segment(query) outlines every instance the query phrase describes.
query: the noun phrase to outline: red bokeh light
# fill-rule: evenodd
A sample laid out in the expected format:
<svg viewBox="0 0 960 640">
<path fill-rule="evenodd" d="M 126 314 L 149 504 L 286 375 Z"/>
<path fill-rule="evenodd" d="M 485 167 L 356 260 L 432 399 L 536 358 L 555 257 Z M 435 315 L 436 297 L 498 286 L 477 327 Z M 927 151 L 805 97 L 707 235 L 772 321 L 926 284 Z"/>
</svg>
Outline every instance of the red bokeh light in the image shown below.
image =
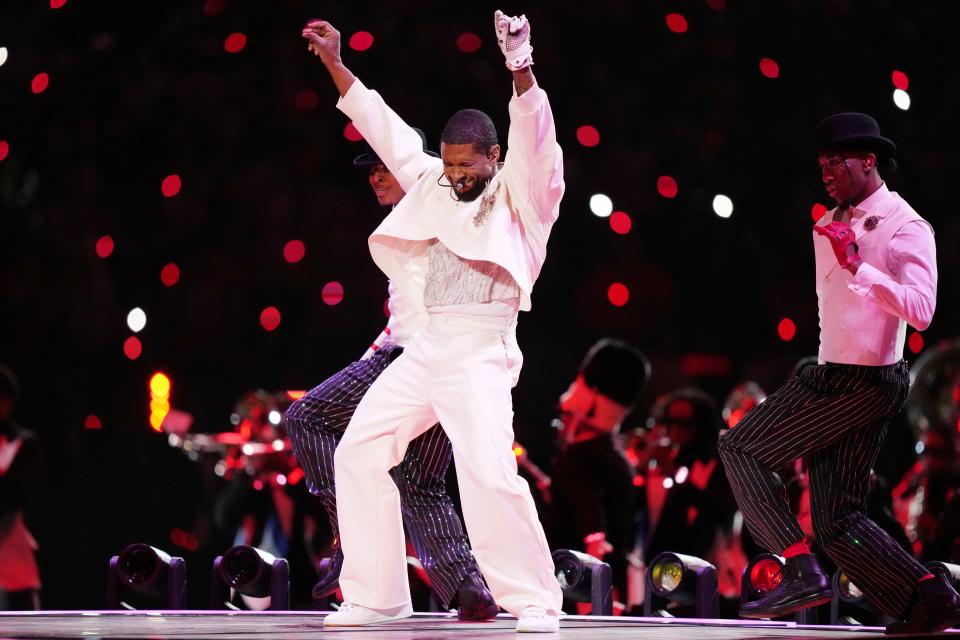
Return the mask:
<svg viewBox="0 0 960 640">
<path fill-rule="evenodd" d="M 199 543 L 197 536 L 190 532 L 176 528 L 171 531 L 170 538 L 172 543 L 189 551 L 194 551 L 198 549 Z"/>
<path fill-rule="evenodd" d="M 778 77 L 780 72 L 778 63 L 774 60 L 770 58 L 761 58 L 759 65 L 760 70 L 763 75 L 768 78 L 774 79 Z"/>
<path fill-rule="evenodd" d="M 295 108 L 301 112 L 313 111 L 319 104 L 319 96 L 314 90 L 302 90 L 297 95 L 295 102 Z"/>
<path fill-rule="evenodd" d="M 706 0 L 706 4 L 711 8 L 715 10 L 724 10 L 726 7 L 726 0 Z"/>
<path fill-rule="evenodd" d="M 675 198 L 678 192 L 678 185 L 675 179 L 670 176 L 660 176 L 657 181 L 657 189 L 660 195 L 666 198 Z"/>
<path fill-rule="evenodd" d="M 225 8 L 226 0 L 208 0 L 204 3 L 203 10 L 204 14 L 208 16 L 212 16 L 220 14 Z"/>
<path fill-rule="evenodd" d="M 828 210 L 826 206 L 819 203 L 815 203 L 811 209 L 811 216 L 814 222 L 818 222 L 827 212 Z"/>
<path fill-rule="evenodd" d="M 343 133 L 344 137 L 348 140 L 352 142 L 357 142 L 362 141 L 363 137 L 360 133 L 355 127 L 351 121 L 346 126 Z"/>
<path fill-rule="evenodd" d="M 40 94 L 48 88 L 49 82 L 49 77 L 47 73 L 41 72 L 32 78 L 31 89 L 34 94 Z"/>
<path fill-rule="evenodd" d="M 472 53 L 478 50 L 481 46 L 481 39 L 475 34 L 471 32 L 466 32 L 459 35 L 456 41 L 456 46 L 462 51 L 466 53 Z"/>
<path fill-rule="evenodd" d="M 615 233 L 623 235 L 628 234 L 632 227 L 632 221 L 628 213 L 617 211 L 612 213 L 608 220 L 611 228 Z"/>
<path fill-rule="evenodd" d="M 304 258 L 305 252 L 305 246 L 303 242 L 299 240 L 291 240 L 284 245 L 283 253 L 284 259 L 291 264 L 300 262 Z"/>
<path fill-rule="evenodd" d="M 135 336 L 130 336 L 125 340 L 123 347 L 124 354 L 131 360 L 135 360 L 142 354 L 142 345 L 139 339 Z"/>
<path fill-rule="evenodd" d="M 178 174 L 171 174 L 162 180 L 161 190 L 164 196 L 168 198 L 176 196 L 181 189 L 182 184 L 181 179 Z"/>
<path fill-rule="evenodd" d="M 160 275 L 161 281 L 165 286 L 170 287 L 174 285 L 179 281 L 180 275 L 180 269 L 175 263 L 169 263 L 163 267 Z"/>
<path fill-rule="evenodd" d="M 51 9 L 58 9 L 62 7 L 66 4 L 68 0 L 50 0 L 49 4 Z"/>
<path fill-rule="evenodd" d="M 0 161 L 3 161 L 7 156 L 9 152 L 9 143 L 5 140 L 0 140 Z"/>
<path fill-rule="evenodd" d="M 892 73 L 892 82 L 896 88 L 903 91 L 907 91 L 909 86 L 909 79 L 906 73 L 895 69 Z"/>
<path fill-rule="evenodd" d="M 97 254 L 100 258 L 104 259 L 110 256 L 114 249 L 114 242 L 111 236 L 107 235 L 104 235 L 97 240 L 95 248 Z"/>
<path fill-rule="evenodd" d="M 915 354 L 919 354 L 923 350 L 924 346 L 924 340 L 922 336 L 919 332 L 913 332 L 908 339 L 908 346 L 911 352 Z"/>
<path fill-rule="evenodd" d="M 688 29 L 688 24 L 686 19 L 682 14 L 676 13 L 671 13 L 666 16 L 666 24 L 669 30 L 675 33 L 685 33 Z"/>
<path fill-rule="evenodd" d="M 331 306 L 337 305 L 342 301 L 344 294 L 343 286 L 338 282 L 332 281 L 325 284 L 322 290 L 322 298 L 324 303 Z"/>
<path fill-rule="evenodd" d="M 629 301 L 629 290 L 623 283 L 616 282 L 611 284 L 607 293 L 610 303 L 618 307 L 624 306 Z"/>
<path fill-rule="evenodd" d="M 263 310 L 260 315 L 260 322 L 263 328 L 267 331 L 273 331 L 280 325 L 281 319 L 281 315 L 279 311 L 276 307 L 271 306 L 264 309 Z"/>
<path fill-rule="evenodd" d="M 246 35 L 240 32 L 236 32 L 229 35 L 226 39 L 224 45 L 224 49 L 229 53 L 237 53 L 244 49 L 246 44 Z"/>
<path fill-rule="evenodd" d="M 580 144 L 586 147 L 593 147 L 598 145 L 600 141 L 600 135 L 597 129 L 590 125 L 582 125 L 577 129 L 576 134 L 577 139 Z"/>
<path fill-rule="evenodd" d="M 374 42 L 374 38 L 371 33 L 364 31 L 358 31 L 351 36 L 349 40 L 349 47 L 356 51 L 364 51 L 370 48 Z"/>
<path fill-rule="evenodd" d="M 100 419 L 95 415 L 91 415 L 86 416 L 84 423 L 84 429 L 91 430 L 97 430 L 102 428 L 102 424 Z"/>
<path fill-rule="evenodd" d="M 784 341 L 790 341 L 796 336 L 796 326 L 793 320 L 788 317 L 785 317 L 778 322 L 777 330 L 779 337 Z"/>
</svg>

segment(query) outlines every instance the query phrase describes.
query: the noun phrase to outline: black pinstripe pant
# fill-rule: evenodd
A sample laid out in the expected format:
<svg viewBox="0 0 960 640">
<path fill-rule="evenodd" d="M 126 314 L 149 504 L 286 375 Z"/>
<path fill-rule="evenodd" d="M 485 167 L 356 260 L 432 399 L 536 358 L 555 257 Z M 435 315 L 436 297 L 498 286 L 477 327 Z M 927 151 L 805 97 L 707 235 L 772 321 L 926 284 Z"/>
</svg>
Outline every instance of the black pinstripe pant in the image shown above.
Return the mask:
<svg viewBox="0 0 960 640">
<path fill-rule="evenodd" d="M 776 472 L 801 457 L 806 457 L 814 534 L 823 549 L 880 610 L 898 619 L 908 608 L 916 582 L 928 572 L 910 555 L 864 514 L 870 473 L 890 420 L 902 409 L 910 382 L 906 362 L 880 367 L 831 364 L 807 367 L 742 419 L 735 428 L 720 437 L 719 448 L 730 483 L 751 532 L 759 542 L 777 554 L 805 537 L 794 515 L 789 510 L 785 488 Z"/>
<path fill-rule="evenodd" d="M 479 573 L 460 519 L 446 490 L 445 477 L 452 455 L 451 443 L 439 425 L 435 425 L 410 443 L 404 459 L 391 473 L 400 493 L 404 523 L 417 554 L 429 577 L 434 591 L 445 605 L 449 605 L 464 578 L 471 573 Z M 286 425 L 296 457 L 304 471 L 308 489 L 320 498 L 329 518 L 333 532 L 338 535 L 338 527 L 334 471 L 334 452 L 357 406 L 370 386 L 390 363 L 393 347 L 385 347 L 368 359 L 355 362 L 327 379 L 291 405 L 286 412 Z"/>
</svg>

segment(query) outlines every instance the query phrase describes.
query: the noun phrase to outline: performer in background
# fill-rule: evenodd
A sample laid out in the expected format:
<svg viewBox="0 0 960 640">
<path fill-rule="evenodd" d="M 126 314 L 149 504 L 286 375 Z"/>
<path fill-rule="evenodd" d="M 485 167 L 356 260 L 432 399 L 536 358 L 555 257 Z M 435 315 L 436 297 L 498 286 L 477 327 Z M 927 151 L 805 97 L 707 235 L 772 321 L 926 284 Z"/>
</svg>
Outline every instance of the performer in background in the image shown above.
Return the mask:
<svg viewBox="0 0 960 640">
<path fill-rule="evenodd" d="M 594 344 L 583 359 L 576 377 L 560 400 L 562 427 L 560 448 L 553 463 L 553 539 L 555 547 L 579 549 L 610 563 L 620 601 L 626 601 L 628 555 L 634 550 L 635 530 L 634 470 L 625 456 L 620 436 L 621 424 L 636 402 L 643 387 L 650 376 L 650 363 L 639 349 L 623 341 L 606 338 Z"/>
<path fill-rule="evenodd" d="M 391 285 L 388 305 L 390 316 L 387 327 L 361 359 L 328 378 L 291 405 L 286 412 L 286 427 L 298 460 L 304 471 L 309 490 L 319 497 L 329 517 L 334 539 L 332 557 L 321 562 L 320 579 L 313 591 L 314 598 L 322 598 L 335 590 L 339 580 L 343 559 L 339 535 L 334 470 L 334 452 L 358 404 L 376 378 L 400 355 L 410 338 L 426 324 L 426 312 L 417 304 L 405 304 L 401 293 Z M 403 520 L 418 557 L 426 572 L 432 588 L 445 607 L 456 600 L 460 620 L 485 620 L 496 616 L 500 610 L 481 578 L 460 520 L 446 488 L 446 475 L 452 455 L 451 443 L 438 424 L 411 442 L 402 461 L 390 472 L 400 492 Z M 393 207 L 405 196 L 405 190 L 373 150 L 369 150 L 354 159 L 353 165 L 367 171 L 369 183 L 380 205 Z M 413 129 L 418 133 L 423 153 L 436 159 L 437 154 L 427 150 L 425 136 L 419 129 Z"/>
<path fill-rule="evenodd" d="M 24 507 L 30 504 L 40 479 L 41 463 L 40 443 L 35 433 L 24 428 L 15 422 L 12 415 L 19 396 L 19 383 L 13 371 L 0 363 L 0 610 L 35 610 L 40 608 L 39 596 L 41 585 L 35 554 L 38 546 L 24 522 Z"/>
<path fill-rule="evenodd" d="M 518 310 L 529 310 L 531 291 L 545 259 L 547 238 L 556 220 L 563 191 L 562 158 L 546 93 L 538 87 L 531 68 L 530 26 L 525 17 L 514 18 L 495 13 L 495 29 L 513 79 L 514 95 L 510 102 L 509 152 L 501 169 L 497 132 L 489 116 L 477 110 L 463 110 L 450 117 L 441 137 L 441 161 L 424 153 L 417 133 L 350 72 L 340 58 L 340 35 L 327 21 L 311 21 L 302 32 L 320 56 L 341 95 L 338 106 L 350 119 L 408 193 L 370 238 L 371 254 L 394 286 L 429 315 L 427 327 L 408 341 L 403 354 L 380 375 L 361 401 L 335 454 L 337 499 L 344 557 L 340 584 L 347 603 L 324 620 L 330 626 L 374 624 L 411 615 L 399 494 L 388 470 L 402 461 L 409 443 L 439 420 L 451 441 L 467 529 L 478 564 L 498 604 L 518 618 L 517 631 L 557 631 L 561 591 L 528 485 L 518 476 L 513 444 L 511 388 L 516 384 L 523 357 L 514 339 Z"/>
<path fill-rule="evenodd" d="M 842 113 L 828 117 L 817 126 L 816 139 L 822 182 L 838 205 L 815 225 L 816 286 L 821 330 L 818 366 L 806 367 L 720 438 L 719 449 L 737 501 L 756 540 L 787 559 L 780 585 L 768 595 L 741 608 L 741 616 L 757 618 L 779 616 L 831 600 L 831 583 L 810 551 L 796 518 L 788 509 L 784 488 L 776 472 L 799 457 L 806 457 L 814 533 L 822 548 L 881 611 L 900 620 L 887 628 L 887 633 L 918 633 L 942 630 L 960 620 L 960 598 L 943 577 L 935 577 L 864 514 L 871 470 L 889 422 L 902 408 L 910 382 L 903 351 L 907 323 L 921 331 L 929 326 L 935 309 L 937 276 L 933 229 L 897 194 L 888 190 L 878 170 L 878 163 L 896 155 L 895 143 L 881 135 L 875 119 L 861 113 Z"/>
</svg>

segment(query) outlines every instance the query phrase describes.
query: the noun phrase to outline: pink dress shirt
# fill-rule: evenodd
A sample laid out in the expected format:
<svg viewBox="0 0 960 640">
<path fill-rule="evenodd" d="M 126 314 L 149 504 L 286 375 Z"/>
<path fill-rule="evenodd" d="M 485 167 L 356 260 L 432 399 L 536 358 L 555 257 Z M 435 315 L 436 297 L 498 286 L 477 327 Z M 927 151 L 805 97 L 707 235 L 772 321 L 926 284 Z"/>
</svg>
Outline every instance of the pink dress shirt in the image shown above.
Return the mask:
<svg viewBox="0 0 960 640">
<path fill-rule="evenodd" d="M 937 282 L 936 251 L 933 230 L 900 196 L 883 185 L 856 207 L 850 219 L 839 220 L 850 225 L 856 235 L 862 263 L 855 275 L 839 266 L 827 238 L 813 234 L 816 261 L 817 291 L 820 321 L 820 362 L 879 366 L 893 364 L 902 359 L 907 324 L 921 331 L 929 326 L 935 309 Z M 822 226 L 834 220 L 838 213 L 835 208 L 817 223 Z"/>
</svg>

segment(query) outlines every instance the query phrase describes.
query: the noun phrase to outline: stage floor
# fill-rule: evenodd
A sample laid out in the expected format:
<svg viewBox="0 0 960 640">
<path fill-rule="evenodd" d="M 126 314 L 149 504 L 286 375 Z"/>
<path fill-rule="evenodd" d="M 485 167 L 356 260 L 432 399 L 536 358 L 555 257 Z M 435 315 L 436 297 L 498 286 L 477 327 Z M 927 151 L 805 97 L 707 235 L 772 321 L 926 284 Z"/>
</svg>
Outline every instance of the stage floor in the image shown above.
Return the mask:
<svg viewBox="0 0 960 640">
<path fill-rule="evenodd" d="M 330 630 L 323 629 L 323 613 L 284 612 L 138 611 L 52 611 L 48 612 L 0 612 L 0 638 L 94 638 L 111 639 L 130 638 L 187 640 L 201 638 L 234 638 L 241 637 L 270 640 L 300 640 L 343 634 L 350 640 L 436 640 L 466 638 L 501 639 L 516 638 L 514 618 L 502 614 L 497 620 L 484 623 L 459 623 L 453 614 L 415 614 L 412 618 L 373 627 Z M 856 627 L 798 626 L 793 623 L 688 619 L 568 616 L 562 619 L 560 633 L 548 636 L 568 639 L 613 640 L 628 639 L 661 640 L 818 639 L 823 640 L 847 638 L 861 640 L 884 637 L 882 627 Z"/>
</svg>

